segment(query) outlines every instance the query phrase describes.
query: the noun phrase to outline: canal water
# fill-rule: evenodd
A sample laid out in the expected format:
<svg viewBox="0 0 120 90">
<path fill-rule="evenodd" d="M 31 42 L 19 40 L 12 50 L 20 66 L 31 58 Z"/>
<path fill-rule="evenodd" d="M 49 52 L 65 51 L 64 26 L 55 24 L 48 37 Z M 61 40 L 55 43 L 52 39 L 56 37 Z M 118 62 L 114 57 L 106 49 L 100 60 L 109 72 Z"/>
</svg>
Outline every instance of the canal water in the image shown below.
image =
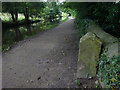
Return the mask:
<svg viewBox="0 0 120 90">
<path fill-rule="evenodd" d="M 46 24 L 42 22 L 37 22 L 39 23 L 36 23 L 25 25 L 20 26 L 7 29 L 6 31 L 5 29 L 5 33 L 2 33 L 2 50 L 4 51 L 5 50 L 9 50 L 9 49 L 11 45 L 16 43 L 17 42 L 25 39 L 41 31 L 44 31 L 55 26 L 57 24 L 53 23 L 53 24 L 48 23 L 50 24 Z M 3 28 L 2 32 L 4 30 Z"/>
</svg>

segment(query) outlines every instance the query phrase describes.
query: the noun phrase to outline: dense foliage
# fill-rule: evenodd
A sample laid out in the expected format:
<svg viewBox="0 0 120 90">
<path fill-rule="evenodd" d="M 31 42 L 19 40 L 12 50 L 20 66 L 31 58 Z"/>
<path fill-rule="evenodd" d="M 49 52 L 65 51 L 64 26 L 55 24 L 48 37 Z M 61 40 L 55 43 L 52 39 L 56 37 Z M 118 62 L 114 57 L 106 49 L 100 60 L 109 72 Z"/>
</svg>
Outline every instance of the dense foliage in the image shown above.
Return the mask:
<svg viewBox="0 0 120 90">
<path fill-rule="evenodd" d="M 101 79 L 101 81 L 103 81 L 107 88 L 120 88 L 120 57 L 115 57 L 115 56 L 111 58 L 107 58 L 105 54 L 102 54 L 99 65 L 99 75 L 98 75 Z"/>
<path fill-rule="evenodd" d="M 55 22 L 60 20 L 61 18 L 62 11 L 61 13 L 60 8 L 60 6 L 55 3 L 57 2 L 51 2 L 53 3 L 48 2 L 46 3 L 44 4 L 46 4 L 46 8 L 44 8 L 44 13 L 43 14 L 46 22 L 49 22 L 47 21 L 51 22 Z"/>
<path fill-rule="evenodd" d="M 12 18 L 13 22 L 17 22 L 18 18 L 18 14 L 23 14 L 25 17 L 26 22 L 28 22 L 30 17 L 31 17 L 31 18 L 40 16 L 41 12 L 41 9 L 44 8 L 44 3 L 42 2 L 3 2 L 2 5 L 2 12 L 6 13 L 10 13 Z"/>
<path fill-rule="evenodd" d="M 74 2 L 75 3 L 71 2 L 73 3 L 65 3 L 65 7 L 68 8 L 70 8 L 76 11 L 76 21 L 79 22 L 81 18 L 87 19 L 91 19 L 98 23 L 101 27 L 103 27 L 104 30 L 115 36 L 119 38 L 120 36 L 119 32 L 120 34 L 120 1 L 119 3 L 109 2 L 106 3 L 104 2 L 99 3 L 101 2 L 88 3 Z"/>
</svg>

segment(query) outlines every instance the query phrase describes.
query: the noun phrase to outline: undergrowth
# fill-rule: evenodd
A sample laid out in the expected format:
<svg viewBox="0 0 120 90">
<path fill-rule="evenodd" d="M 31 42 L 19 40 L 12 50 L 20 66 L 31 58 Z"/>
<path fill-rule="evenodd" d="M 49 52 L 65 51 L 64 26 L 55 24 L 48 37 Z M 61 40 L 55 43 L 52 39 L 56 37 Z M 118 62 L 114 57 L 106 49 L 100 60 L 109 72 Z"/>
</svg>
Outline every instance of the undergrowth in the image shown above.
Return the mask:
<svg viewBox="0 0 120 90">
<path fill-rule="evenodd" d="M 86 34 L 87 33 L 86 29 L 90 26 L 89 25 L 92 21 L 88 19 L 79 19 L 75 21 L 76 29 L 78 33 L 78 38 L 80 38 Z"/>
<path fill-rule="evenodd" d="M 99 73 L 98 77 L 102 79 L 100 80 L 104 83 L 107 88 L 114 88 L 112 89 L 116 88 L 120 88 L 120 56 L 113 56 L 112 58 L 108 58 L 105 54 L 102 54 L 100 60 L 99 64 L 99 68 L 98 75 Z"/>
</svg>

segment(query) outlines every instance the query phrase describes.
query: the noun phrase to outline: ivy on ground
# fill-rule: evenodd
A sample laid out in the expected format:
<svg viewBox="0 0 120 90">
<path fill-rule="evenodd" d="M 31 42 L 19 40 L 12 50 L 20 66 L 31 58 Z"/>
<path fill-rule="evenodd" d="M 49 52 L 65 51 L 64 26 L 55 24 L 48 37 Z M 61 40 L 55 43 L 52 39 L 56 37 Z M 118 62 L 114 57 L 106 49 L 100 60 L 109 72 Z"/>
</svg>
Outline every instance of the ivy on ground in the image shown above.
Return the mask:
<svg viewBox="0 0 120 90">
<path fill-rule="evenodd" d="M 107 58 L 105 54 L 102 54 L 101 57 L 99 64 L 99 75 L 98 75 L 101 79 L 101 81 L 105 84 L 107 88 L 120 88 L 120 56 L 114 56 L 111 58 Z"/>
</svg>

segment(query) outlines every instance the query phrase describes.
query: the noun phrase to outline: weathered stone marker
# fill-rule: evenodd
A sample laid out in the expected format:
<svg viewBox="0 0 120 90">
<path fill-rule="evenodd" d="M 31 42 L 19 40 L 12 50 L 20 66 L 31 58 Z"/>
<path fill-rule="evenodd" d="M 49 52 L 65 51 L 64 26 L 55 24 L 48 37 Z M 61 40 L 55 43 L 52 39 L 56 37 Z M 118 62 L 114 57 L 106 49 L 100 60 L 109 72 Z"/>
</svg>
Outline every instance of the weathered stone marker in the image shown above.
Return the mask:
<svg viewBox="0 0 120 90">
<path fill-rule="evenodd" d="M 96 67 L 99 60 L 99 56 L 101 49 L 102 42 L 101 41 L 94 33 L 90 32 L 87 33 L 87 34 L 83 36 L 80 40 L 79 47 L 78 63 L 77 78 L 81 78 L 94 77 L 96 74 Z"/>
</svg>

